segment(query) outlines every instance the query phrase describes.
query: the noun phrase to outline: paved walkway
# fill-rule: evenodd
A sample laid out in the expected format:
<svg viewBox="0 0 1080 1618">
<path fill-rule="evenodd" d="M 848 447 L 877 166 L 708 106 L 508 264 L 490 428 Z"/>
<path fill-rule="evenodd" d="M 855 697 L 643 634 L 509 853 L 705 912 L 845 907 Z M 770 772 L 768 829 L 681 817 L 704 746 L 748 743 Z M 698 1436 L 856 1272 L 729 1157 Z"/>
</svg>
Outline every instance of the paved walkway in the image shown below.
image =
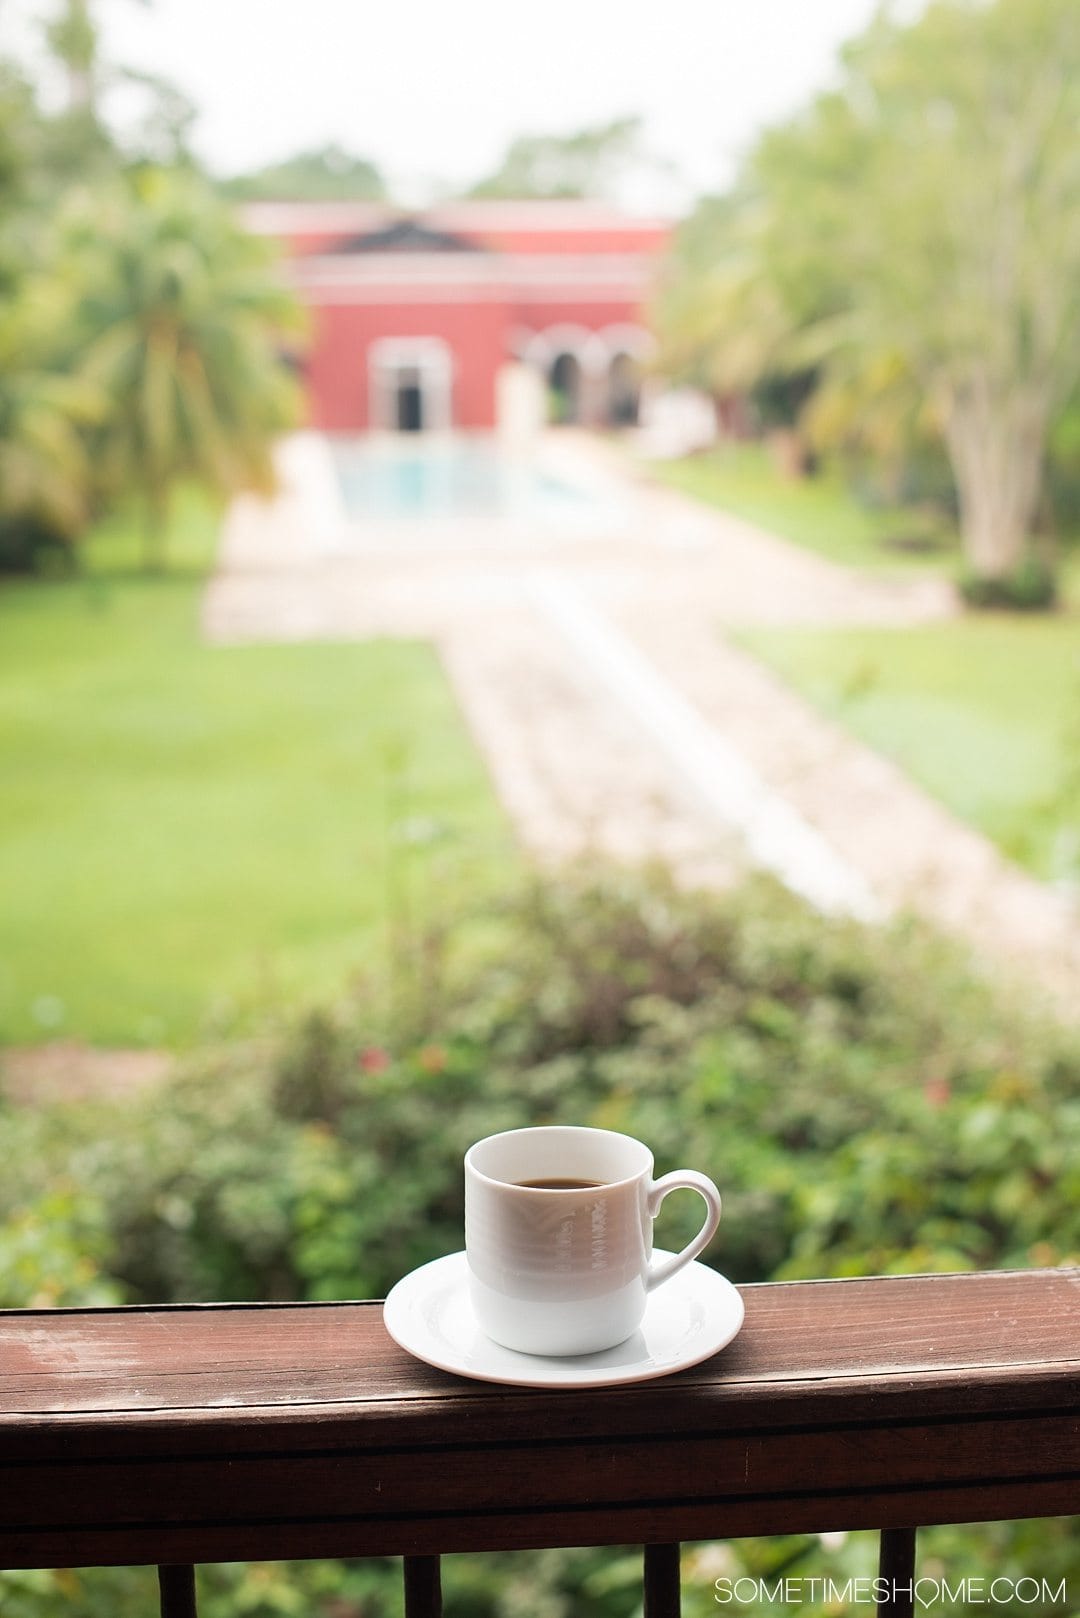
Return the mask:
<svg viewBox="0 0 1080 1618">
<path fill-rule="evenodd" d="M 0 1094 L 6 1102 L 22 1106 L 39 1106 L 93 1098 L 122 1100 L 168 1076 L 174 1060 L 170 1053 L 156 1050 L 99 1048 L 72 1041 L 55 1041 L 32 1047 L 7 1047 L 0 1051 Z"/>
<path fill-rule="evenodd" d="M 321 440 L 302 436 L 286 446 L 283 495 L 271 506 L 239 500 L 226 524 L 221 567 L 205 598 L 205 632 L 220 640 L 418 636 L 435 640 L 494 781 L 526 844 L 543 858 L 594 850 L 628 858 L 663 857 L 693 881 L 724 882 L 748 859 L 769 866 L 822 907 L 872 916 L 913 908 L 1072 1002 L 1080 985 L 1080 923 L 1062 899 L 1016 869 L 890 764 L 825 719 L 723 635 L 724 629 L 755 624 L 912 624 L 952 613 L 952 593 L 941 581 L 893 582 L 849 572 L 740 521 L 643 482 L 631 489 L 615 457 L 604 446 L 560 435 L 549 448 L 566 474 L 592 480 L 605 516 L 578 533 L 477 524 L 364 531 L 350 524 L 338 504 Z"/>
</svg>

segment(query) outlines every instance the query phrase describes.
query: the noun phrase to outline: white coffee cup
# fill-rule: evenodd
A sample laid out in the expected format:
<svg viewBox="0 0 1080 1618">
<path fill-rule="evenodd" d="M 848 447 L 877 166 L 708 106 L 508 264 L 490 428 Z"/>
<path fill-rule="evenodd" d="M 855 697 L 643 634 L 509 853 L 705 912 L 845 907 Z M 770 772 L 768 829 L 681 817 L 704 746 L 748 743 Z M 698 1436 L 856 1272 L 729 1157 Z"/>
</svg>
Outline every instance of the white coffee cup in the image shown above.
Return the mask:
<svg viewBox="0 0 1080 1618">
<path fill-rule="evenodd" d="M 592 1353 L 624 1342 L 642 1322 L 648 1294 L 694 1259 L 712 1238 L 721 1216 L 721 1195 L 710 1178 L 690 1170 L 678 1170 L 653 1180 L 653 1154 L 637 1139 L 608 1130 L 568 1126 L 518 1129 L 490 1136 L 474 1144 L 465 1156 L 466 1249 L 473 1309 L 485 1334 L 505 1347 L 532 1354 L 564 1356 Z M 708 1214 L 698 1235 L 676 1255 L 652 1263 L 652 1223 L 666 1195 L 679 1188 L 694 1189 L 705 1201 Z M 537 1181 L 587 1182 L 569 1185 L 533 1184 Z"/>
</svg>

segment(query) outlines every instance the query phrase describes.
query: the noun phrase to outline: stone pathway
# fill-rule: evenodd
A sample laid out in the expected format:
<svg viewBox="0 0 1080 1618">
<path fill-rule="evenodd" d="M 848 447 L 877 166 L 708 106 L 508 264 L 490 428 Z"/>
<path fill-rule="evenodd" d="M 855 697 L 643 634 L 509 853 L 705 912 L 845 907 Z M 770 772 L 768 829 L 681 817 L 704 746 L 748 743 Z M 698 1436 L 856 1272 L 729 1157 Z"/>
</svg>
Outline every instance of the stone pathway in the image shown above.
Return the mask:
<svg viewBox="0 0 1080 1618">
<path fill-rule="evenodd" d="M 7 1102 L 22 1106 L 38 1106 L 93 1098 L 120 1100 L 167 1076 L 174 1060 L 169 1053 L 155 1050 L 94 1048 L 72 1041 L 53 1041 L 37 1047 L 8 1048 L 0 1052 L 0 1093 Z"/>
<path fill-rule="evenodd" d="M 824 718 L 723 635 L 723 629 L 754 624 L 908 624 L 938 620 L 954 611 L 951 590 L 941 581 L 894 582 L 845 570 L 746 524 L 642 481 L 628 494 L 626 477 L 606 446 L 559 435 L 554 453 L 612 492 L 610 521 L 575 536 L 514 527 L 503 545 L 489 528 L 363 530 L 350 526 L 328 489 L 325 445 L 313 437 L 294 440 L 288 448 L 286 493 L 272 508 L 238 501 L 227 524 L 220 571 L 206 593 L 205 632 L 217 640 L 417 636 L 435 640 L 497 789 L 527 846 L 544 859 L 593 850 L 626 858 L 663 857 L 691 880 L 722 883 L 746 860 L 746 847 L 825 907 L 882 915 L 908 908 L 919 911 L 1074 1005 L 1080 985 L 1080 923 L 1062 899 L 1012 866 L 893 766 Z"/>
</svg>

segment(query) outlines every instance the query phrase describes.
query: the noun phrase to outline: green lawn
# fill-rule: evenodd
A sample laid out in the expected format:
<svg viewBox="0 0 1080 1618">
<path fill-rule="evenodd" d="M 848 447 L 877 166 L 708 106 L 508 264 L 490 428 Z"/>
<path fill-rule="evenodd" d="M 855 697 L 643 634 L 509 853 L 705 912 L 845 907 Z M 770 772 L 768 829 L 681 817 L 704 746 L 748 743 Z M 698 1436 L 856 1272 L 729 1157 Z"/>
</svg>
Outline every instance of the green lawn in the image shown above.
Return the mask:
<svg viewBox="0 0 1080 1618">
<path fill-rule="evenodd" d="M 384 955 L 389 932 L 469 887 L 504 876 L 512 859 L 509 834 L 431 648 L 411 643 L 210 647 L 197 636 L 198 600 L 217 525 L 213 513 L 194 499 L 184 504 L 173 535 L 174 570 L 160 579 L 139 576 L 131 536 L 120 523 L 96 536 L 84 578 L 3 582 L 0 593 L 0 1042 L 75 1037 L 98 1043 L 177 1044 L 193 1038 L 208 1017 L 234 1026 L 298 993 L 333 996 L 349 975 Z"/>
<path fill-rule="evenodd" d="M 739 638 L 826 712 L 897 763 L 957 814 L 983 830 L 1010 856 L 1044 879 L 1080 878 L 1080 621 L 1074 616 L 1021 618 L 1003 615 L 981 615 L 929 627 L 888 630 L 755 630 Z"/>
<path fill-rule="evenodd" d="M 723 446 L 707 454 L 648 465 L 650 474 L 679 491 L 726 510 L 839 563 L 902 573 L 930 568 L 955 570 L 958 561 L 957 538 L 932 516 L 907 509 L 872 509 L 860 503 L 837 474 L 828 472 L 804 479 L 783 478 L 775 467 L 764 445 L 747 443 Z"/>
</svg>

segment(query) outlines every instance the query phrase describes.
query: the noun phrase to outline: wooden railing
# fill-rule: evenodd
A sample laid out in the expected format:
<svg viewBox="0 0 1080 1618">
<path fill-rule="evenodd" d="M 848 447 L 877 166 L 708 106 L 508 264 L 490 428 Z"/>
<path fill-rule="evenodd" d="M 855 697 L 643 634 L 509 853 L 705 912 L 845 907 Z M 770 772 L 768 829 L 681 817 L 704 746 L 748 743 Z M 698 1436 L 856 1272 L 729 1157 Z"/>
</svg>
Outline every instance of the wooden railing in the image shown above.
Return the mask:
<svg viewBox="0 0 1080 1618">
<path fill-rule="evenodd" d="M 749 1285 L 743 1332 L 715 1359 L 666 1379 L 599 1391 L 557 1392 L 512 1389 L 462 1380 L 413 1361 L 386 1336 L 378 1303 L 0 1312 L 0 1568 L 158 1563 L 165 1618 L 190 1618 L 196 1562 L 403 1554 L 409 1618 L 438 1612 L 440 1553 L 569 1545 L 644 1544 L 648 1618 L 673 1618 L 678 1609 L 678 1542 L 782 1533 L 881 1528 L 882 1570 L 902 1588 L 911 1581 L 917 1525 L 1071 1514 L 1080 1511 L 1080 1270 Z M 888 1611 L 911 1610 L 902 1593 Z"/>
</svg>

